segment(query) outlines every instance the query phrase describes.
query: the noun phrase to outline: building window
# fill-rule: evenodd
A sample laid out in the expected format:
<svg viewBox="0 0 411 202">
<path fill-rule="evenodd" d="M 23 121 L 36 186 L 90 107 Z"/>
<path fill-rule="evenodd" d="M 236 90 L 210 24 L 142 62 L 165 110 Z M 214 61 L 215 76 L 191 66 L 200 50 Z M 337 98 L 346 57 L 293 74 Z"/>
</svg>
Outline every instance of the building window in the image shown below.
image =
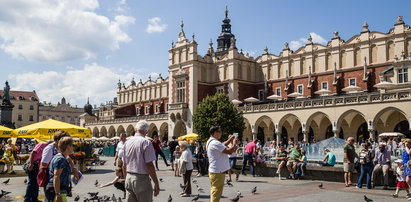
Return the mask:
<svg viewBox="0 0 411 202">
<path fill-rule="evenodd" d="M 276 90 L 276 95 L 281 96 L 281 87 L 277 87 Z"/>
<path fill-rule="evenodd" d="M 265 99 L 264 94 L 264 89 L 263 91 L 262 89 L 258 91 L 258 96 L 260 101 L 263 101 Z"/>
<path fill-rule="evenodd" d="M 23 115 L 18 115 L 18 121 L 23 121 L 22 116 Z"/>
<path fill-rule="evenodd" d="M 328 90 L 328 82 L 322 82 L 322 89 L 327 90 Z"/>
<path fill-rule="evenodd" d="M 23 109 L 23 105 L 19 104 L 21 105 L 18 105 L 18 109 Z"/>
<path fill-rule="evenodd" d="M 177 85 L 176 92 L 176 102 L 179 103 L 184 103 L 185 101 L 185 80 L 181 80 L 183 81 L 177 81 L 176 84 Z"/>
<path fill-rule="evenodd" d="M 401 68 L 403 69 L 398 69 L 398 83 L 404 83 L 408 82 L 408 68 Z"/>
<path fill-rule="evenodd" d="M 32 105 L 31 104 L 29 109 L 31 110 L 34 110 L 34 106 Z"/>
<path fill-rule="evenodd" d="M 349 86 L 356 86 L 356 79 L 354 78 L 350 78 L 349 81 Z"/>
<path fill-rule="evenodd" d="M 216 88 L 217 90 L 217 94 L 224 93 L 222 94 L 226 93 L 224 91 L 224 86 L 220 86 Z"/>
<path fill-rule="evenodd" d="M 297 92 L 301 94 L 304 94 L 303 89 L 303 85 L 298 85 L 297 88 Z"/>
<path fill-rule="evenodd" d="M 34 119 L 33 115 L 30 115 L 29 117 L 29 121 L 34 121 Z"/>
</svg>

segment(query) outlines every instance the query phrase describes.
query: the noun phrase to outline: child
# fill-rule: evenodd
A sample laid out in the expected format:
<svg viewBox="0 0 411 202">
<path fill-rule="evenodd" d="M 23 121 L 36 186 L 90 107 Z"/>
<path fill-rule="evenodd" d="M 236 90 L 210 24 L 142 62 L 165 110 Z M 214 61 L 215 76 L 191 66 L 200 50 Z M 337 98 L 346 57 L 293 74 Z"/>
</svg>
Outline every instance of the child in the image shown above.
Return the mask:
<svg viewBox="0 0 411 202">
<path fill-rule="evenodd" d="M 174 152 L 174 155 L 175 159 L 173 163 L 174 163 L 175 168 L 174 173 L 175 177 L 181 177 L 180 172 L 179 174 L 179 169 L 178 164 L 179 166 L 179 160 L 181 156 L 182 152 L 181 153 L 180 148 L 181 147 L 177 146 Z"/>
<path fill-rule="evenodd" d="M 100 185 L 99 187 L 101 188 L 106 187 L 112 185 L 118 189 L 124 192 L 124 199 L 126 195 L 125 184 L 125 180 L 123 176 L 123 172 L 121 168 L 116 168 L 115 171 L 116 177 L 113 181 L 106 184 Z"/>
<path fill-rule="evenodd" d="M 297 165 L 297 170 L 296 174 L 302 176 L 300 177 L 304 177 L 305 173 L 304 174 L 305 167 L 307 164 L 307 159 L 305 150 L 301 150 L 301 155 L 303 156 L 299 159 L 299 163 Z"/>
<path fill-rule="evenodd" d="M 403 168 L 402 160 L 400 159 L 398 159 L 394 162 L 397 163 L 396 173 L 397 177 L 397 182 L 396 188 L 397 186 L 395 194 L 393 194 L 394 199 L 395 198 L 398 198 L 398 194 L 400 190 L 401 189 L 405 189 L 408 195 L 409 193 L 409 189 L 405 179 L 404 166 Z"/>
</svg>

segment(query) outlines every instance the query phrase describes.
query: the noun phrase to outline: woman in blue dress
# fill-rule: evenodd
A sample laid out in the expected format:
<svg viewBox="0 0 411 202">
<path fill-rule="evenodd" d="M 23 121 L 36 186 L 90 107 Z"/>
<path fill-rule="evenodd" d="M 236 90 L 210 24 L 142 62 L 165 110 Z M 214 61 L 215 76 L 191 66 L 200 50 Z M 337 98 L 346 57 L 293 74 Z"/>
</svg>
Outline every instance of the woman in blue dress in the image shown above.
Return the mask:
<svg viewBox="0 0 411 202">
<path fill-rule="evenodd" d="M 404 172 L 406 176 L 406 181 L 409 187 L 411 187 L 411 169 L 408 163 L 410 159 L 411 151 L 411 139 L 408 139 L 404 140 L 404 150 L 402 156 L 403 164 L 404 168 Z"/>
</svg>

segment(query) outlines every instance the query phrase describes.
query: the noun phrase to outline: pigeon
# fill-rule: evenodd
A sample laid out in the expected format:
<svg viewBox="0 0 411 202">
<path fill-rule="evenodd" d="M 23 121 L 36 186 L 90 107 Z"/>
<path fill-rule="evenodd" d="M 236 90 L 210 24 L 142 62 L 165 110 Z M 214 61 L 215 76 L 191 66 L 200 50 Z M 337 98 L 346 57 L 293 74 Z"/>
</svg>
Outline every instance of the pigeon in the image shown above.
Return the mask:
<svg viewBox="0 0 411 202">
<path fill-rule="evenodd" d="M 254 187 L 251 192 L 253 194 L 255 194 L 257 190 L 257 187 Z"/>
<path fill-rule="evenodd" d="M 88 194 L 92 197 L 97 196 L 99 192 L 89 192 L 86 194 Z"/>
<path fill-rule="evenodd" d="M 172 198 L 171 193 L 168 198 L 168 202 L 172 202 L 173 199 Z"/>
<path fill-rule="evenodd" d="M 74 200 L 75 201 L 79 201 L 80 199 L 79 195 L 77 195 Z"/>
<path fill-rule="evenodd" d="M 117 201 L 117 200 L 114 194 L 113 193 L 111 200 L 113 201 Z"/>
<path fill-rule="evenodd" d="M 204 191 L 202 188 L 197 185 L 196 186 L 198 190 L 198 192 L 203 193 Z"/>
<path fill-rule="evenodd" d="M 373 200 L 369 198 L 365 195 L 364 196 L 364 200 L 367 202 L 373 202 Z"/>
<path fill-rule="evenodd" d="M 9 179 L 3 182 L 3 184 L 8 185 L 9 181 L 10 183 L 10 177 Z"/>
<path fill-rule="evenodd" d="M 118 199 L 118 202 L 122 202 L 122 200 L 120 196 Z"/>
<path fill-rule="evenodd" d="M 24 181 L 24 184 L 28 184 L 26 183 L 28 182 L 26 178 Z"/>
<path fill-rule="evenodd" d="M 98 180 L 96 180 L 94 184 L 96 186 L 98 186 Z"/>
<path fill-rule="evenodd" d="M 237 196 L 241 197 L 241 193 L 238 189 L 237 194 Z"/>
<path fill-rule="evenodd" d="M 102 199 L 102 201 L 107 202 L 108 200 L 109 202 L 111 198 L 108 196 L 104 195 Z"/>
<path fill-rule="evenodd" d="M 192 181 L 195 185 L 197 182 L 197 180 L 193 179 Z"/>
<path fill-rule="evenodd" d="M 200 197 L 199 193 L 198 195 L 194 197 L 191 201 L 192 201 L 196 202 Z"/>
<path fill-rule="evenodd" d="M 317 186 L 321 189 L 323 189 L 323 183 L 321 183 Z"/>
<path fill-rule="evenodd" d="M 163 179 L 161 178 L 158 179 L 160 180 L 158 181 L 163 182 Z"/>
<path fill-rule="evenodd" d="M 233 184 L 231 182 L 230 183 L 228 179 L 226 182 L 226 183 L 229 187 L 233 187 Z"/>
<path fill-rule="evenodd" d="M 6 191 L 2 190 L 1 189 L 0 198 L 1 198 L 11 193 L 11 192 Z"/>
<path fill-rule="evenodd" d="M 180 182 L 180 188 L 183 189 L 185 188 Z"/>
<path fill-rule="evenodd" d="M 230 201 L 237 202 L 239 201 L 240 197 L 238 194 L 237 196 L 231 199 L 230 200 Z"/>
</svg>

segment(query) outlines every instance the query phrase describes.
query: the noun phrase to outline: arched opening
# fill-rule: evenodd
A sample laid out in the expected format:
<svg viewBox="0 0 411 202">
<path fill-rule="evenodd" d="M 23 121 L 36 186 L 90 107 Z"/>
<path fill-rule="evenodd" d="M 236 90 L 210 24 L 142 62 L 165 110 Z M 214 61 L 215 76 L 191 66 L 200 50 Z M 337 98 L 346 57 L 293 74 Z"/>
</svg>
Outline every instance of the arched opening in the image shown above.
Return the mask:
<svg viewBox="0 0 411 202">
<path fill-rule="evenodd" d="M 187 132 L 185 124 L 183 121 L 180 120 L 175 123 L 174 132 L 174 136 L 179 137 L 187 134 Z"/>
<path fill-rule="evenodd" d="M 125 129 L 124 128 L 121 124 L 117 129 L 117 136 L 119 136 L 124 133 L 125 133 Z"/>
<path fill-rule="evenodd" d="M 280 144 L 288 145 L 288 135 L 287 130 L 283 125 L 282 129 L 280 141 L 281 141 Z"/>
<path fill-rule="evenodd" d="M 302 125 L 298 117 L 292 114 L 286 114 L 279 122 L 279 127 L 282 127 L 282 138 L 281 138 L 283 142 L 284 143 L 288 143 L 288 140 L 289 140 L 292 138 L 296 141 L 299 137 L 298 138 L 299 134 L 302 134 Z M 286 141 L 283 141 L 286 139 L 282 139 L 287 136 L 288 139 Z M 286 136 L 284 135 L 284 129 L 286 130 Z"/>
<path fill-rule="evenodd" d="M 107 130 L 105 126 L 103 126 L 100 131 L 100 135 L 98 136 L 103 137 L 101 136 L 107 137 Z"/>
<path fill-rule="evenodd" d="M 270 118 L 267 116 L 262 116 L 256 121 L 255 125 L 257 128 L 257 139 L 264 145 L 267 140 L 274 138 L 274 125 Z"/>
<path fill-rule="evenodd" d="M 311 142 L 315 139 L 318 141 L 320 141 L 324 139 L 327 139 L 327 135 L 326 135 L 328 126 L 329 127 L 331 127 L 331 122 L 327 115 L 325 113 L 321 112 L 317 112 L 313 114 L 307 119 L 306 126 L 307 127 L 312 131 L 314 137 L 312 138 L 308 138 L 308 141 Z M 332 133 L 332 128 L 331 131 Z"/>
<path fill-rule="evenodd" d="M 98 138 L 100 136 L 99 131 L 97 127 L 96 126 L 93 130 L 93 136 Z"/>
<path fill-rule="evenodd" d="M 368 130 L 368 126 L 366 122 L 365 122 L 361 124 L 357 131 L 357 141 L 359 142 L 363 142 L 369 138 L 370 136 L 370 134 Z"/>
<path fill-rule="evenodd" d="M 152 136 L 156 135 L 158 136 L 158 130 L 155 124 L 153 123 L 151 124 L 150 124 L 148 132 L 148 136 L 150 137 L 154 137 Z"/>
<path fill-rule="evenodd" d="M 126 131 L 126 136 L 130 136 L 134 135 L 134 127 L 132 125 L 128 125 Z"/>
<path fill-rule="evenodd" d="M 160 127 L 160 133 L 159 135 L 161 136 L 159 136 L 161 140 L 167 140 L 169 139 L 168 132 L 168 126 L 167 122 L 163 123 L 162 123 Z"/>
<path fill-rule="evenodd" d="M 363 123 L 367 124 L 363 114 L 358 111 L 354 110 L 349 110 L 342 114 L 338 120 L 337 125 L 339 127 L 340 131 L 343 131 L 343 139 L 347 139 L 348 137 L 352 137 L 357 138 L 356 141 L 360 141 L 359 140 L 360 135 L 358 135 L 359 129 Z M 363 132 L 364 128 L 360 131 L 362 131 L 363 137 L 365 137 L 365 132 Z"/>
<path fill-rule="evenodd" d="M 394 131 L 395 132 L 399 132 L 403 134 L 408 138 L 411 138 L 411 132 L 410 128 L 409 123 L 407 120 L 403 120 L 405 121 L 402 121 L 395 126 Z"/>
<path fill-rule="evenodd" d="M 111 138 L 116 136 L 116 132 L 114 126 L 110 126 L 108 132 L 108 137 Z"/>
<path fill-rule="evenodd" d="M 405 113 L 401 110 L 397 108 L 393 107 L 389 107 L 382 110 L 375 116 L 374 121 L 374 126 L 376 131 L 376 135 L 386 132 L 399 132 L 400 129 L 404 135 L 408 134 L 407 138 L 408 137 L 411 137 L 409 133 L 409 127 L 407 128 L 405 127 L 408 122 L 406 118 Z"/>
</svg>

